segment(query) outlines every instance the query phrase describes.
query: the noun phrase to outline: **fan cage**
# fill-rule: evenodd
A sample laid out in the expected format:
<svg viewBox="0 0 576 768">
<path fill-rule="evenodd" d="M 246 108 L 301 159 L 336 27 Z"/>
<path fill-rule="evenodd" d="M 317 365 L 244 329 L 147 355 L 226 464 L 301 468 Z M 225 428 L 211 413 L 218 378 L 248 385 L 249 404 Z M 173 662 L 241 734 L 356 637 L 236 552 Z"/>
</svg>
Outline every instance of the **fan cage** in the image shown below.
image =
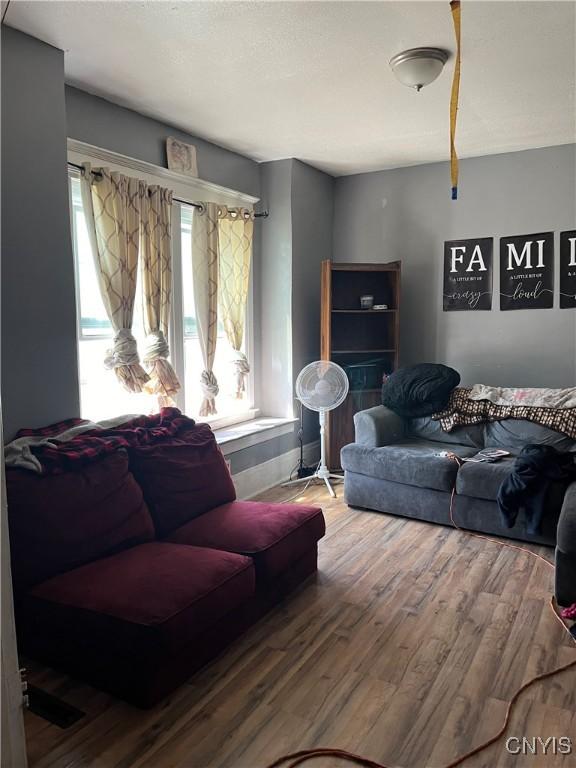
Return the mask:
<svg viewBox="0 0 576 768">
<path fill-rule="evenodd" d="M 330 361 L 316 361 L 309 364 L 302 369 L 297 378 L 295 387 L 297 399 L 308 409 L 317 412 L 323 412 L 335 409 L 345 400 L 349 390 L 349 380 L 342 367 Z M 321 382 L 330 386 L 330 393 L 325 389 L 321 394 L 316 391 Z M 322 394 L 326 397 L 331 396 L 328 402 L 322 405 L 319 401 Z"/>
</svg>

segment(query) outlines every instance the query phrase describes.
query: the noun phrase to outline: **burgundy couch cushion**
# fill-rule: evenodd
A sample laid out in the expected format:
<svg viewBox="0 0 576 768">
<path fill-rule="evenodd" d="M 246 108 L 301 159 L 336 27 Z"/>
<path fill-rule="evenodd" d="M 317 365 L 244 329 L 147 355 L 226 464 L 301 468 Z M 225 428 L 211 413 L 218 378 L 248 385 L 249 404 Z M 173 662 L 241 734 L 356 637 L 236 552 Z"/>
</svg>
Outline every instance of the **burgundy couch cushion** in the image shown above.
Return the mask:
<svg viewBox="0 0 576 768">
<path fill-rule="evenodd" d="M 197 424 L 194 428 L 161 444 L 133 448 L 130 452 L 131 469 L 142 488 L 159 535 L 163 536 L 189 520 L 215 507 L 235 499 L 235 490 L 228 468 L 210 427 L 206 424 Z"/>
<path fill-rule="evenodd" d="M 16 589 L 20 590 L 57 574 L 128 547 L 154 538 L 154 528 L 140 489 L 128 468 L 128 456 L 120 451 L 72 472 L 42 476 L 25 470 L 7 469 L 6 473 L 13 576 Z"/>
<path fill-rule="evenodd" d="M 325 521 L 320 508 L 297 504 L 278 504 L 263 502 L 235 501 L 216 508 L 182 526 L 167 537 L 170 542 L 210 547 L 251 556 L 254 560 L 258 579 L 272 580 L 288 568 L 307 552 L 316 547 L 316 542 L 325 534 Z"/>
<path fill-rule="evenodd" d="M 47 643 L 56 636 L 62 643 L 72 640 L 75 650 L 83 644 L 101 648 L 103 653 L 115 652 L 140 656 L 177 651 L 237 606 L 254 596 L 254 565 L 249 558 L 227 552 L 158 542 L 150 542 L 86 565 L 51 579 L 33 589 L 26 600 L 27 629 L 34 625 L 33 634 L 41 633 Z"/>
</svg>

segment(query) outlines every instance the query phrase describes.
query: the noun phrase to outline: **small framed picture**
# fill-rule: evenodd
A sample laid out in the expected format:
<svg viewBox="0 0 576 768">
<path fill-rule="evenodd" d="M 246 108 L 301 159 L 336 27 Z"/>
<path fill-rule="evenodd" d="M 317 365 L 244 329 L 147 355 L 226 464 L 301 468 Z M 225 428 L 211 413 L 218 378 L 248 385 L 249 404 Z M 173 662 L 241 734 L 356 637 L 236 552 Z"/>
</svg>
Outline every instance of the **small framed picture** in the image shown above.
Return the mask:
<svg viewBox="0 0 576 768">
<path fill-rule="evenodd" d="M 194 177 L 198 177 L 197 158 L 196 147 L 178 140 L 173 137 L 168 137 L 166 141 L 167 159 L 168 169 Z"/>
</svg>

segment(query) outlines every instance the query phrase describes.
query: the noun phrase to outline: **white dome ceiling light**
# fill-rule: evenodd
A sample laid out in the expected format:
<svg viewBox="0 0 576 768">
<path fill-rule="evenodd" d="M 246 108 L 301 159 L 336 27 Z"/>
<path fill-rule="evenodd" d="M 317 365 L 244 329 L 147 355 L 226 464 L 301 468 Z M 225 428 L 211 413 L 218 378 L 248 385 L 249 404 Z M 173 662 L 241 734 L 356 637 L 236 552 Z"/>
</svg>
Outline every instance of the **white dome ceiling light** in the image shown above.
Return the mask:
<svg viewBox="0 0 576 768">
<path fill-rule="evenodd" d="M 394 56 L 390 61 L 390 66 L 399 81 L 403 84 L 419 91 L 425 86 L 433 82 L 441 73 L 448 58 L 448 53 L 443 49 L 428 47 L 421 47 L 404 51 Z"/>
</svg>

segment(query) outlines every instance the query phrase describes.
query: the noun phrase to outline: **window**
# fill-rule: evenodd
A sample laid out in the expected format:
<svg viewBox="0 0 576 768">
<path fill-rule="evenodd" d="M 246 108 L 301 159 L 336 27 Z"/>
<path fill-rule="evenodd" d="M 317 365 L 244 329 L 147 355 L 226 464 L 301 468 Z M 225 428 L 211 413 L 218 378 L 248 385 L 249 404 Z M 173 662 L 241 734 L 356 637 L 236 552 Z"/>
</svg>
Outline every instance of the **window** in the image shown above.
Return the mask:
<svg viewBox="0 0 576 768">
<path fill-rule="evenodd" d="M 71 218 L 76 275 L 80 393 L 82 417 L 96 421 L 128 413 L 150 413 L 158 411 L 158 403 L 155 396 L 142 393 L 132 394 L 123 389 L 113 371 L 104 368 L 104 358 L 112 343 L 113 332 L 102 301 L 86 226 L 80 190 L 80 180 L 77 172 L 70 171 Z M 190 416 L 196 418 L 202 397 L 200 378 L 203 366 L 195 319 L 191 254 L 193 207 L 175 204 L 173 210 L 173 251 L 174 273 L 172 322 L 169 334 L 172 361 L 183 387 L 176 404 Z M 212 426 L 221 426 L 254 417 L 255 413 L 251 399 L 252 386 L 249 379 L 247 396 L 243 399 L 236 399 L 231 349 L 220 323 L 214 371 L 219 383 L 220 393 L 216 401 L 217 415 L 209 419 Z M 142 352 L 145 337 L 143 321 L 142 294 L 138 277 L 132 330 Z M 167 183 L 159 179 L 156 183 Z"/>
</svg>

